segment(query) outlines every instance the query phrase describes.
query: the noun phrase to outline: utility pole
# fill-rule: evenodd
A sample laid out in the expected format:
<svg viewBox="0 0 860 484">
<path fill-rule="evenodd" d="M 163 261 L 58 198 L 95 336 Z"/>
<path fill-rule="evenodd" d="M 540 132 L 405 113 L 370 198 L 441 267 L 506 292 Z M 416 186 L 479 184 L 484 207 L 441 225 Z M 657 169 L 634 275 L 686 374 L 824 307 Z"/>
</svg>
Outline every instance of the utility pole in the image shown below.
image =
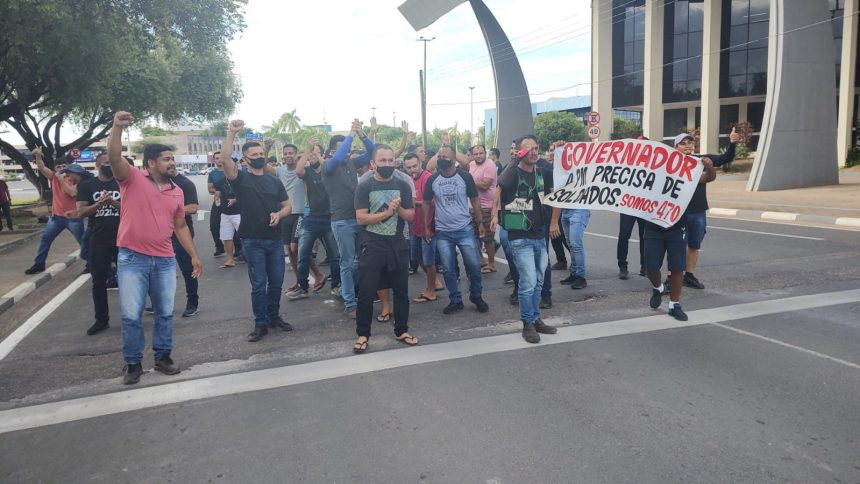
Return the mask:
<svg viewBox="0 0 860 484">
<path fill-rule="evenodd" d="M 396 111 L 393 111 L 393 122 L 392 126 L 395 127 L 396 127 Z"/>
<path fill-rule="evenodd" d="M 421 95 L 422 107 L 422 143 L 426 148 L 427 142 L 426 117 L 426 103 L 427 81 L 427 43 L 433 41 L 437 37 L 433 37 L 428 39 L 423 36 L 416 40 L 424 43 L 424 67 L 420 74 L 421 78 L 421 87 L 422 91 Z"/>
<path fill-rule="evenodd" d="M 473 108 L 473 98 L 474 86 L 469 86 L 470 92 L 470 132 L 473 137 L 474 137 L 474 132 L 473 123 L 474 119 Z"/>
<path fill-rule="evenodd" d="M 375 113 L 376 107 L 372 107 L 371 110 L 372 108 L 372 117 L 375 117 Z"/>
</svg>

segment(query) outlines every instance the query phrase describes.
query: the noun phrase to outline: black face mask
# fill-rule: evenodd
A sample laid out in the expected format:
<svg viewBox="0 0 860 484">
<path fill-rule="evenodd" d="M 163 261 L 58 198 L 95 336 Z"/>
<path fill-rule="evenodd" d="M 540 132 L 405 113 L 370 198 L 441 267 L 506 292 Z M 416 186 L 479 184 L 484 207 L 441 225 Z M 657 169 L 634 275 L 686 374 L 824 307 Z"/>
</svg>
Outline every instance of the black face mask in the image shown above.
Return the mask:
<svg viewBox="0 0 860 484">
<path fill-rule="evenodd" d="M 315 170 L 319 168 L 321 164 L 319 161 L 316 161 L 312 163 L 311 162 L 310 167 L 314 170 Z"/>
<path fill-rule="evenodd" d="M 266 163 L 266 159 L 264 157 L 261 157 L 257 158 L 253 158 L 249 159 L 251 167 L 255 169 L 261 169 L 265 167 Z"/>
<path fill-rule="evenodd" d="M 453 165 L 453 161 L 449 159 L 443 158 L 438 158 L 437 161 L 437 166 L 440 170 L 444 171 L 450 169 Z"/>
<path fill-rule="evenodd" d="M 396 168 L 395 167 L 387 166 L 379 166 L 376 171 L 381 176 L 379 177 L 385 178 L 387 179 L 392 177 L 394 172 Z"/>
<path fill-rule="evenodd" d="M 104 165 L 100 167 L 100 171 L 102 175 L 106 177 L 111 178 L 113 177 L 112 168 L 108 165 Z"/>
</svg>

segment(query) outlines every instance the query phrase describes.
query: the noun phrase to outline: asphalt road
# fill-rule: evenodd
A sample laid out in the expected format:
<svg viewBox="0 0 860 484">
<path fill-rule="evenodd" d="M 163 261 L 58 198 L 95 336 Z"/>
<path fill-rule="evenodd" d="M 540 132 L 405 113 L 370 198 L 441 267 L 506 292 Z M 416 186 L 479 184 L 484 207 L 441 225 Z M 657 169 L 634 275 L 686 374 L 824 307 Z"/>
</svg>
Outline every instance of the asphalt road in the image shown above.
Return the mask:
<svg viewBox="0 0 860 484">
<path fill-rule="evenodd" d="M 516 309 L 506 302 L 512 286 L 503 285 L 504 268 L 484 278 L 485 296 L 492 310 L 482 315 L 470 307 L 453 317 L 443 317 L 444 291 L 439 302 L 412 306 L 410 325 L 423 344 L 407 349 L 393 340 L 390 326 L 376 323 L 368 354 L 353 357 L 354 323 L 343 317 L 328 291 L 299 302 L 282 301 L 282 315 L 297 328 L 291 333 L 272 334 L 257 345 L 244 342 L 252 324 L 247 274 L 243 267 L 219 270 L 205 220 L 196 222 L 197 241 L 204 263 L 199 316 L 179 319 L 184 290 L 179 282 L 174 357 L 185 371 L 175 378 L 148 371 L 136 389 L 122 387 L 118 295 L 111 292 L 112 328 L 93 338 L 83 333 L 93 320 L 88 280 L 31 332 L 0 364 L 0 482 L 496 482 L 860 482 L 860 277 L 858 231 L 712 218 L 697 272 L 706 290 L 685 289 L 683 302 L 691 321 L 684 325 L 649 307 L 646 279 L 617 280 L 615 258 L 616 215 L 594 212 L 586 238 L 589 287 L 578 292 L 556 283 L 567 274 L 554 271 L 554 308 L 544 313 L 561 330 L 535 347 L 521 342 Z M 411 293 L 418 295 L 424 278 L 410 277 Z M 631 266 L 638 264 L 637 244 L 631 243 Z M 201 176 L 201 208 L 209 208 Z M 40 299 L 30 311 L 51 305 Z"/>
</svg>

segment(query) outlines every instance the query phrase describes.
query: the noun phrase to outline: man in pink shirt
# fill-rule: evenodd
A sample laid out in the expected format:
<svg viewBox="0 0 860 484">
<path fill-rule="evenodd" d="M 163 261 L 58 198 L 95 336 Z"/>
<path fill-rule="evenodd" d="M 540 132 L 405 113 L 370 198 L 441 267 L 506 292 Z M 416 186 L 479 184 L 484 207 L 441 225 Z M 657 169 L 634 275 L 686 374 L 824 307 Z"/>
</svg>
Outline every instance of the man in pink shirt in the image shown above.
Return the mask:
<svg viewBox="0 0 860 484">
<path fill-rule="evenodd" d="M 423 206 L 423 194 L 427 180 L 433 175 L 428 171 L 422 168 L 420 157 L 415 153 L 409 153 L 404 160 L 404 166 L 406 173 L 412 177 L 416 193 L 414 202 L 415 208 L 415 214 L 411 225 L 410 244 L 412 256 L 424 270 L 427 278 L 427 284 L 425 289 L 413 302 L 420 303 L 437 301 L 436 290 L 441 288 L 437 284 L 436 262 L 435 258 L 436 250 L 436 242 L 435 237 L 425 238 L 425 218 L 423 212 L 426 208 L 430 213 L 428 219 L 432 225 L 433 217 L 433 205 Z"/>
<path fill-rule="evenodd" d="M 170 178 L 170 173 L 175 167 L 175 159 L 170 148 L 164 145 L 150 144 L 145 147 L 143 159 L 146 172 L 131 168 L 122 155 L 122 130 L 133 122 L 132 114 L 118 111 L 115 116 L 108 144 L 109 161 L 115 178 L 119 183 L 122 202 L 120 210 L 120 223 L 117 236 L 118 255 L 117 260 L 117 274 L 121 304 L 123 347 L 123 357 L 126 362 L 124 384 L 135 384 L 140 379 L 145 341 L 142 319 L 146 296 L 150 295 L 154 313 L 152 343 L 155 359 L 154 369 L 171 376 L 181 371 L 171 358 L 172 346 L 174 297 L 176 289 L 174 253 L 171 237 L 175 234 L 180 244 L 190 256 L 193 268 L 192 277 L 197 278 L 203 272 L 184 214 L 184 193 Z"/>
<path fill-rule="evenodd" d="M 482 145 L 475 145 L 470 150 L 473 160 L 470 164 L 469 171 L 473 178 L 479 194 L 478 198 L 482 213 L 482 220 L 484 227 L 484 237 L 480 239 L 484 246 L 487 254 L 487 261 L 482 273 L 496 272 L 495 257 L 494 231 L 490 230 L 489 222 L 492 217 L 492 210 L 497 184 L 498 171 L 494 163 L 487 163 L 486 148 Z M 477 235 L 479 227 L 475 227 Z"/>
<path fill-rule="evenodd" d="M 52 169 L 45 165 L 41 149 L 37 147 L 32 151 L 38 170 L 49 180 L 52 192 L 52 214 L 42 233 L 39 248 L 33 265 L 25 271 L 25 274 L 34 274 L 43 272 L 50 247 L 57 236 L 67 229 L 72 233 L 79 245 L 83 242 L 84 230 L 83 220 L 73 213 L 76 209 L 77 184 L 82 178 L 93 176 L 77 164 L 68 165 L 71 169 L 66 172 L 67 164 L 59 163 Z M 86 259 L 88 254 L 81 254 L 82 258 Z"/>
</svg>

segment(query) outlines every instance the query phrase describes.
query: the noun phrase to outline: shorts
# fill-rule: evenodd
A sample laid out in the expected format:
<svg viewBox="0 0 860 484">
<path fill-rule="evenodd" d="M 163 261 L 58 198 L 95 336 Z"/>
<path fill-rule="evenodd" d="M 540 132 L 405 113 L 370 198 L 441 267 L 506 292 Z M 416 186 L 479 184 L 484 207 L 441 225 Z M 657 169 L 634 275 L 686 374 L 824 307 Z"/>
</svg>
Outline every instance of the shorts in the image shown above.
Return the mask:
<svg viewBox="0 0 860 484">
<path fill-rule="evenodd" d="M 680 224 L 669 230 L 663 230 L 646 226 L 644 233 L 645 266 L 648 272 L 659 272 L 663 266 L 664 254 L 667 256 L 669 272 L 683 272 L 686 268 L 687 230 L 686 225 Z"/>
<path fill-rule="evenodd" d="M 423 237 L 416 236 L 415 234 L 410 234 L 410 246 L 412 258 L 416 260 L 424 267 L 431 267 L 436 265 L 436 240 L 435 236 L 431 237 L 429 244 Z"/>
<path fill-rule="evenodd" d="M 239 227 L 241 219 L 241 214 L 231 215 L 221 214 L 220 227 L 220 239 L 223 241 L 232 241 Z"/>
<path fill-rule="evenodd" d="M 301 223 L 303 218 L 303 214 L 291 214 L 281 220 L 282 239 L 285 245 L 290 244 L 297 244 L 301 233 Z"/>
<path fill-rule="evenodd" d="M 477 239 L 481 241 L 489 243 L 493 242 L 495 237 L 495 233 L 490 229 L 490 224 L 492 209 L 490 208 L 481 208 L 482 218 L 482 222 L 481 224 L 484 228 L 484 237 L 482 238 L 480 237 L 477 225 L 473 224 L 475 228 L 475 234 Z"/>
<path fill-rule="evenodd" d="M 706 232 L 707 223 L 706 216 L 706 212 L 698 212 L 696 213 L 690 213 L 686 214 L 686 224 L 688 236 L 687 244 L 691 248 L 696 250 L 700 249 Z"/>
</svg>

